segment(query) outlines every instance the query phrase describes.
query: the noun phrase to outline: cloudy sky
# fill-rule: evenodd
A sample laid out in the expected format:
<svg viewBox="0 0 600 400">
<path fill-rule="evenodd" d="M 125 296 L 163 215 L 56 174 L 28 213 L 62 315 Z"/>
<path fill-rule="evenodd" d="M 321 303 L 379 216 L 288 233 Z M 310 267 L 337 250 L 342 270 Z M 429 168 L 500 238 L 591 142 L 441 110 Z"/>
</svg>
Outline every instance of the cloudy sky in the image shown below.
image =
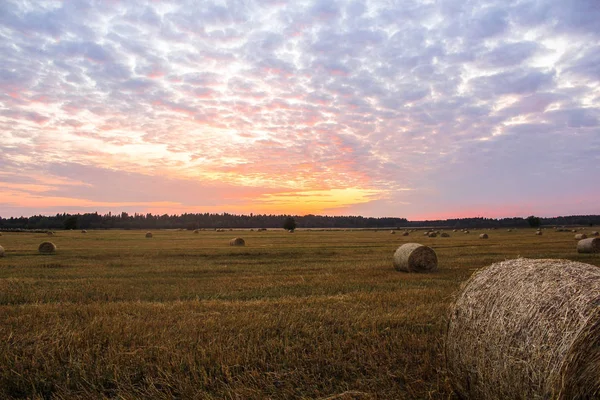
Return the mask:
<svg viewBox="0 0 600 400">
<path fill-rule="evenodd" d="M 177 214 L 185 212 L 268 213 L 389 216 L 415 219 L 478 216 L 492 217 L 600 214 L 600 2 L 596 0 L 565 0 L 473 1 L 468 0 L 302 1 L 270 0 L 180 1 L 1 1 L 0 6 L 0 213 L 2 217 L 63 212 L 144 212 Z"/>
</svg>

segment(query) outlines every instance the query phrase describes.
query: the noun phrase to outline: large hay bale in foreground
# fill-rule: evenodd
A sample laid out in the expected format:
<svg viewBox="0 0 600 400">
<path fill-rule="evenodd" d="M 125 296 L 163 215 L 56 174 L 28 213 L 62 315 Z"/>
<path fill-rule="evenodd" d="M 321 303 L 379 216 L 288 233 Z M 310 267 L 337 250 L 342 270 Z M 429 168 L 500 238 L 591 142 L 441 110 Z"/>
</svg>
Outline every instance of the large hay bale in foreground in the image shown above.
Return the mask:
<svg viewBox="0 0 600 400">
<path fill-rule="evenodd" d="M 3 247 L 1 245 L 0 248 L 0 257 L 4 257 L 5 253 L 5 251 Z"/>
<path fill-rule="evenodd" d="M 154 235 L 150 232 L 147 232 L 145 235 L 146 238 L 152 238 L 153 236 Z"/>
<path fill-rule="evenodd" d="M 245 242 L 243 238 L 239 238 L 240 237 L 232 239 L 231 239 L 229 243 L 230 246 L 245 246 Z"/>
<path fill-rule="evenodd" d="M 38 250 L 41 254 L 51 254 L 55 252 L 57 248 L 55 244 L 51 242 L 45 241 L 47 242 L 43 242 L 39 245 Z"/>
<path fill-rule="evenodd" d="M 600 398 L 600 274 L 600 268 L 587 264 L 567 260 L 541 259 L 537 260 L 520 258 L 496 263 L 474 274 L 465 285 L 451 312 L 446 339 L 446 362 L 452 385 L 462 399 L 585 399 Z"/>
<path fill-rule="evenodd" d="M 593 237 L 595 238 L 588 238 L 578 241 L 577 248 L 578 253 L 600 253 L 600 238 L 599 238 Z"/>
<path fill-rule="evenodd" d="M 480 239 L 488 239 L 488 235 L 485 233 L 481 234 L 479 236 Z"/>
<path fill-rule="evenodd" d="M 406 243 L 397 248 L 393 257 L 393 263 L 396 270 L 407 272 L 429 272 L 437 269 L 437 256 L 434 250 L 427 246 L 416 243 Z"/>
<path fill-rule="evenodd" d="M 582 233 L 583 234 L 576 234 L 575 236 L 575 240 L 579 240 L 586 239 L 587 237 L 587 235 Z"/>
</svg>

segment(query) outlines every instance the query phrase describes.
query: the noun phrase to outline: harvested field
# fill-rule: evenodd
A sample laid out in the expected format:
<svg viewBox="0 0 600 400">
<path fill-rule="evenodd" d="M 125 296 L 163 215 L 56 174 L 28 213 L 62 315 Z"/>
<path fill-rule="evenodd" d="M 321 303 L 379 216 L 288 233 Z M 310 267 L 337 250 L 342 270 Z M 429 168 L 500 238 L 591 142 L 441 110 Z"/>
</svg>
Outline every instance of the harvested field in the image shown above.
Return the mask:
<svg viewBox="0 0 600 400">
<path fill-rule="evenodd" d="M 405 274 L 394 270 L 392 256 L 398 247 L 416 238 L 371 231 L 296 230 L 294 236 L 282 230 L 244 231 L 245 247 L 228 247 L 222 234 L 210 229 L 200 232 L 156 230 L 153 240 L 144 239 L 144 231 L 94 231 L 84 236 L 78 231 L 61 231 L 51 239 L 59 250 L 51 256 L 41 256 L 37 250 L 44 233 L 5 233 L 0 242 L 6 251 L 0 263 L 0 398 L 92 398 L 315 399 L 360 393 L 366 398 L 397 399 L 454 398 L 445 371 L 443 348 L 447 311 L 454 295 L 475 270 L 493 263 L 518 257 L 567 259 L 600 266 L 599 254 L 577 253 L 572 236 L 547 230 L 542 241 L 532 229 L 496 230 L 492 240 L 479 240 L 478 235 L 453 235 L 448 238 L 425 238 L 426 244 L 437 252 L 439 270 L 426 274 Z"/>
</svg>

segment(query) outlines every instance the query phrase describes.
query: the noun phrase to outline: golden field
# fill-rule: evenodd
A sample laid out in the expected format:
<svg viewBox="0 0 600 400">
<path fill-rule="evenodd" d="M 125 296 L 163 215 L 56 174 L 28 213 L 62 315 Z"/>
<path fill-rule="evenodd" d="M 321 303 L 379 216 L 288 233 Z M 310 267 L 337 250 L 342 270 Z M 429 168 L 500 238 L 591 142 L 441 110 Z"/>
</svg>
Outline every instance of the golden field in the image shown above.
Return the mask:
<svg viewBox="0 0 600 400">
<path fill-rule="evenodd" d="M 3 232 L 0 242 L 7 254 L 0 261 L 0 398 L 239 399 L 453 399 L 451 386 L 444 372 L 443 345 L 447 311 L 462 283 L 477 269 L 495 262 L 518 257 L 570 259 L 600 266 L 599 254 L 577 254 L 574 233 L 546 230 L 538 237 L 533 229 L 503 230 L 471 230 L 470 235 L 445 229 L 452 236 L 431 238 L 418 231 L 406 237 L 383 230 L 298 230 L 292 234 L 282 230 L 254 231 L 153 231 L 153 238 L 145 238 L 145 231 L 58 231 L 52 238 L 44 234 Z M 412 241 L 433 247 L 439 259 L 439 271 L 428 274 L 409 274 L 395 271 L 391 259 L 397 247 Z M 54 255 L 41 255 L 36 250 L 42 241 L 52 241 L 59 248 Z M 235 237 L 245 238 L 246 247 L 229 247 L 229 241 Z M 489 233 L 488 240 L 478 239 L 481 232 Z"/>
</svg>

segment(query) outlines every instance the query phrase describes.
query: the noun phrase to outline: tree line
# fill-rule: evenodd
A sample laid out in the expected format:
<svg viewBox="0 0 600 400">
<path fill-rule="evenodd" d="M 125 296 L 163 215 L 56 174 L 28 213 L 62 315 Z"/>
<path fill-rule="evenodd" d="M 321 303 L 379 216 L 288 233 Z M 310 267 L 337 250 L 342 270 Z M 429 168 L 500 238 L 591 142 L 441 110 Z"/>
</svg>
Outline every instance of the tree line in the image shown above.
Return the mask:
<svg viewBox="0 0 600 400">
<path fill-rule="evenodd" d="M 441 220 L 409 221 L 405 218 L 383 217 L 379 218 L 356 216 L 324 216 L 311 214 L 302 216 L 256 214 L 240 215 L 225 213 L 187 213 L 179 215 L 154 215 L 150 213 L 131 215 L 125 212 L 118 214 L 109 213 L 102 215 L 97 213 L 73 214 L 62 213 L 51 216 L 38 215 L 29 217 L 20 217 L 0 218 L 0 230 L 49 230 L 72 229 L 180 229 L 257 228 L 282 228 L 287 218 L 293 218 L 297 228 L 405 228 L 428 227 L 453 228 L 502 228 L 577 225 L 591 226 L 600 224 L 600 215 L 565 216 L 546 218 L 532 216 L 525 218 L 518 217 L 497 219 L 489 218 L 464 218 Z"/>
</svg>

